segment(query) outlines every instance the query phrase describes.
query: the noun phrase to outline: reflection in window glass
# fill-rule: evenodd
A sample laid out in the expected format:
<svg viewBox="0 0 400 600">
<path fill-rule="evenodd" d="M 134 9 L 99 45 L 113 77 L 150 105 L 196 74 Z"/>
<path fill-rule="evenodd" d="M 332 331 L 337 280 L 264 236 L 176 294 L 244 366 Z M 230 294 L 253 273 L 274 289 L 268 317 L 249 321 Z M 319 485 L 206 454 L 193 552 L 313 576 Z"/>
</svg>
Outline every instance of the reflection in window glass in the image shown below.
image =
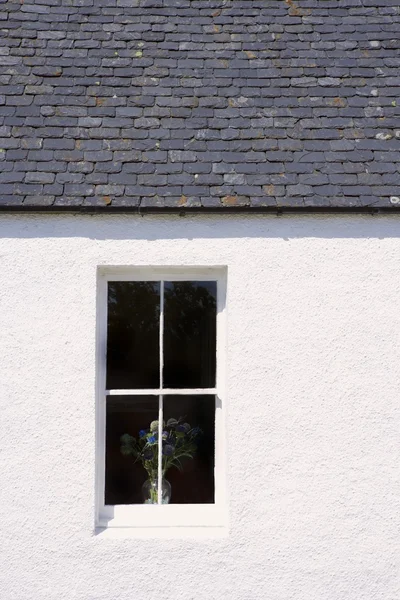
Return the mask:
<svg viewBox="0 0 400 600">
<path fill-rule="evenodd" d="M 108 283 L 108 320 L 107 343 L 107 389 L 132 389 L 159 388 L 159 334 L 160 312 L 160 282 L 130 282 L 121 281 Z"/>
<path fill-rule="evenodd" d="M 171 494 L 170 503 L 175 504 L 214 503 L 214 468 L 215 446 L 215 396 L 164 396 L 164 419 L 165 425 L 163 439 L 163 467 L 166 472 L 164 476 L 171 485 Z"/>
<path fill-rule="evenodd" d="M 108 396 L 106 411 L 106 461 L 105 484 L 105 504 L 113 505 L 124 504 L 142 504 L 144 500 L 142 486 L 149 476 L 143 465 L 143 461 L 137 458 L 134 453 L 129 452 L 130 439 L 125 438 L 125 443 L 121 443 L 121 437 L 128 435 L 135 439 L 133 450 L 144 431 L 148 433 L 152 422 L 158 420 L 158 410 L 159 398 L 154 396 Z M 152 457 L 146 455 L 155 466 L 157 462 L 157 449 L 153 445 L 151 449 Z"/>
<path fill-rule="evenodd" d="M 171 388 L 206 388 L 215 386 L 216 362 L 216 330 L 217 290 L 216 281 L 186 282 L 165 282 L 164 317 L 164 362 L 163 379 L 164 387 Z"/>
</svg>

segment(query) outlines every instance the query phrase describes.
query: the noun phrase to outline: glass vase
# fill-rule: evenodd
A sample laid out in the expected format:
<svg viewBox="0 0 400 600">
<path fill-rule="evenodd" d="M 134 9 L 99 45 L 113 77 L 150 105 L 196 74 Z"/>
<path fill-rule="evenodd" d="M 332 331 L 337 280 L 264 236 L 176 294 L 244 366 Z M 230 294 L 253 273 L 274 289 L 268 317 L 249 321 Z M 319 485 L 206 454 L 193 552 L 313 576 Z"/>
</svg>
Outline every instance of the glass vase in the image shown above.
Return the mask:
<svg viewBox="0 0 400 600">
<path fill-rule="evenodd" d="M 148 479 L 143 483 L 142 488 L 142 492 L 144 504 L 158 504 L 158 483 L 157 479 Z M 163 478 L 162 481 L 162 504 L 167 504 L 170 502 L 171 494 L 171 485 L 167 480 Z"/>
</svg>

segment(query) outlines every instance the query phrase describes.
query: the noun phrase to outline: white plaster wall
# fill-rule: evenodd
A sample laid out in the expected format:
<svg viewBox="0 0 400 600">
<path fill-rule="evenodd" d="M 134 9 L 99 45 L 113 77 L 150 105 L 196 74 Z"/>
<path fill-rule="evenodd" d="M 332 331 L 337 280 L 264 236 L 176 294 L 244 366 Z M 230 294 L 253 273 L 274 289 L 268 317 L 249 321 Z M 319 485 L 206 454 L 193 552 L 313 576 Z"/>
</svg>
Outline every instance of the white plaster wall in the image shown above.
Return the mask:
<svg viewBox="0 0 400 600">
<path fill-rule="evenodd" d="M 397 217 L 180 217 L 2 215 L 0 219 L 0 377 L 1 387 L 0 472 L 0 600 L 376 600 L 400 600 L 399 402 L 400 318 L 400 231 Z M 228 468 L 230 532 L 224 539 L 108 539 L 94 535 L 95 367 L 96 269 L 97 265 L 228 265 Z"/>
</svg>

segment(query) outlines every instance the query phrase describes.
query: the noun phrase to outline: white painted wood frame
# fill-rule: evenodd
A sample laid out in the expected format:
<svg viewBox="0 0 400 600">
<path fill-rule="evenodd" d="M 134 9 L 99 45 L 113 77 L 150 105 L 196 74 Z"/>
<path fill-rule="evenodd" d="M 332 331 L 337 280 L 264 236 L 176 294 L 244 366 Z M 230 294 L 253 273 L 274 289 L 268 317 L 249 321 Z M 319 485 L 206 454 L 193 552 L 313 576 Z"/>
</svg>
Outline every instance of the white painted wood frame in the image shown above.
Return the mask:
<svg viewBox="0 0 400 600">
<path fill-rule="evenodd" d="M 225 528 L 227 523 L 226 484 L 226 436 L 225 425 L 226 403 L 226 314 L 227 274 L 226 267 L 217 266 L 207 267 L 125 267 L 99 267 L 97 281 L 97 318 L 96 431 L 96 513 L 95 526 L 97 532 L 113 528 L 142 532 L 176 528 L 183 530 L 203 528 Z M 214 464 L 215 496 L 215 504 L 161 504 L 161 462 L 162 444 L 159 445 L 159 505 L 122 505 L 110 506 L 104 504 L 105 471 L 106 398 L 114 395 L 123 396 L 150 395 L 159 397 L 159 440 L 162 436 L 163 397 L 170 395 L 213 395 L 215 399 L 215 460 Z M 107 306 L 107 287 L 109 281 L 192 281 L 217 281 L 217 293 L 216 388 L 178 389 L 162 388 L 163 355 L 163 285 L 161 285 L 160 312 L 160 387 L 153 389 L 106 389 Z"/>
</svg>

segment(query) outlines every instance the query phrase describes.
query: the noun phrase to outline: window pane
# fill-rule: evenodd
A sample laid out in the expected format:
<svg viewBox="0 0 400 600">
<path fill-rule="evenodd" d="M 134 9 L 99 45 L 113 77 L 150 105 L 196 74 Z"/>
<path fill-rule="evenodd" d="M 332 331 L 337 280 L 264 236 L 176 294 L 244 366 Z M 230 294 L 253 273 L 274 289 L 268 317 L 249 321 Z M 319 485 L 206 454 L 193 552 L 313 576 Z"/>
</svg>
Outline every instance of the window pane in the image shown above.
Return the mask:
<svg viewBox="0 0 400 600">
<path fill-rule="evenodd" d="M 171 484 L 171 496 L 170 503 L 178 504 L 207 503 L 214 503 L 214 467 L 215 445 L 215 396 L 164 396 L 164 419 L 165 423 L 163 439 L 163 468 L 165 472 L 164 478 Z"/>
<path fill-rule="evenodd" d="M 215 281 L 209 282 L 165 282 L 164 320 L 164 360 L 163 381 L 164 387 L 173 388 L 192 388 L 215 387 L 216 363 L 216 317 L 217 285 Z"/>
<path fill-rule="evenodd" d="M 160 311 L 160 282 L 123 282 L 108 282 L 108 320 L 107 343 L 107 389 L 128 389 L 159 388 L 159 333 Z"/>
<path fill-rule="evenodd" d="M 135 450 L 138 446 L 128 438 L 124 438 L 125 443 L 121 442 L 121 437 L 127 434 L 139 441 L 139 432 L 143 430 L 148 431 L 152 421 L 158 420 L 158 407 L 159 401 L 158 396 L 108 396 L 107 400 L 106 415 L 106 462 L 105 485 L 105 504 L 113 505 L 124 504 L 141 504 L 145 501 L 142 492 L 142 486 L 149 476 L 140 459 L 136 460 Z M 157 467 L 157 448 L 151 450 L 155 455 L 154 459 L 146 462 Z"/>
</svg>

